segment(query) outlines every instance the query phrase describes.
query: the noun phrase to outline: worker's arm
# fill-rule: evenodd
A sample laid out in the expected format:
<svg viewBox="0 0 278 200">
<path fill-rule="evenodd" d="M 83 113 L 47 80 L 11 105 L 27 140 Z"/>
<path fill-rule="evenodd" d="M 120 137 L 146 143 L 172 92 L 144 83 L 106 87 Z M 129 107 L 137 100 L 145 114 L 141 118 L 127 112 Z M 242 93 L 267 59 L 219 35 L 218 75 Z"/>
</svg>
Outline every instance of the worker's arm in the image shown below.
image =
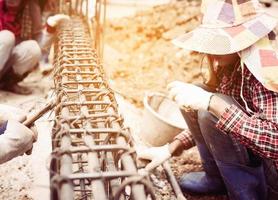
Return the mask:
<svg viewBox="0 0 278 200">
<path fill-rule="evenodd" d="M 67 15 L 61 14 L 56 14 L 56 15 L 48 17 L 46 24 L 46 27 L 43 29 L 41 37 L 38 40 L 39 45 L 42 50 L 46 50 L 46 49 L 50 48 L 51 45 L 53 41 L 56 31 L 57 26 L 63 21 L 68 20 L 71 18 Z"/>
<path fill-rule="evenodd" d="M 257 85 L 254 89 L 255 92 L 252 97 L 254 102 L 258 102 L 258 105 L 262 105 L 261 109 L 265 112 L 260 113 L 260 115 L 256 114 L 251 115 L 246 114 L 241 108 L 234 105 L 229 105 L 220 98 L 215 96 L 212 97 L 209 110 L 220 118 L 219 119 L 215 126 L 222 132 L 232 135 L 242 144 L 246 146 L 259 155 L 266 158 L 270 159 L 277 160 L 278 156 L 278 125 L 277 121 L 278 117 L 278 113 L 275 109 L 276 105 L 278 101 L 278 97 L 277 93 L 266 91 L 268 90 L 261 85 Z"/>
<path fill-rule="evenodd" d="M 39 41 L 40 37 L 41 37 L 43 28 L 42 21 L 42 10 L 39 4 L 39 0 L 31 0 L 26 2 L 28 5 L 29 9 L 29 13 L 31 21 L 32 27 L 32 38 L 36 40 L 37 41 Z"/>
<path fill-rule="evenodd" d="M 229 104 L 225 101 L 219 97 L 215 95 L 212 95 L 210 102 L 209 101 L 208 111 L 218 118 L 219 119 L 225 111 L 225 109 L 229 107 L 231 105 Z"/>
<path fill-rule="evenodd" d="M 41 47 L 42 51 L 48 51 L 51 46 L 56 30 L 56 26 L 61 22 L 64 20 L 70 20 L 69 16 L 62 14 L 58 14 L 51 16 L 47 18 L 45 28 L 42 24 L 42 12 L 40 4 L 38 0 L 27 1 L 29 8 L 30 16 L 32 24 L 32 37 L 38 42 L 40 47 Z M 56 2 L 54 1 L 49 1 L 50 4 Z"/>
<path fill-rule="evenodd" d="M 184 145 L 181 140 L 176 139 L 170 143 L 169 146 L 169 150 L 170 154 L 175 156 L 180 155 L 183 150 L 184 150 Z"/>
<path fill-rule="evenodd" d="M 224 99 L 204 90 L 201 88 L 194 85 L 175 81 L 177 82 L 170 83 L 170 97 L 178 103 L 180 107 L 189 107 L 195 110 L 206 110 L 210 112 L 219 119 L 215 126 L 222 132 L 233 135 L 238 141 L 254 151 L 255 152 L 263 157 L 269 158 L 274 160 L 278 158 L 278 135 L 277 137 L 278 127 L 277 120 L 278 114 L 273 110 L 276 106 L 278 99 L 277 93 L 268 91 L 265 87 L 260 84 L 254 86 L 253 90 L 254 92 L 251 100 L 258 103 L 263 111 L 267 111 L 267 117 L 263 112 L 261 117 L 257 114 L 246 114 L 242 109 L 235 105 L 227 103 Z"/>
</svg>

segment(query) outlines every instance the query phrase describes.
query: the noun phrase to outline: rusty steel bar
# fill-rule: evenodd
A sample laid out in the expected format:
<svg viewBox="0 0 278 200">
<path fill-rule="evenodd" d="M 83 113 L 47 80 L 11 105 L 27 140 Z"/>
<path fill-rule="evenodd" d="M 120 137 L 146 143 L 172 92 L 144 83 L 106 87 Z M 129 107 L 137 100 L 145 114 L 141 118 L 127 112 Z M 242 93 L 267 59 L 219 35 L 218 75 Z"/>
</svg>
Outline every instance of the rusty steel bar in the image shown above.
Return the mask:
<svg viewBox="0 0 278 200">
<path fill-rule="evenodd" d="M 95 199 L 103 200 L 107 199 L 107 195 L 105 191 L 105 189 L 104 182 L 100 179 L 98 179 L 94 181 L 93 180 L 91 185 L 92 191 L 92 197 Z M 91 151 L 88 155 L 88 160 L 89 172 L 100 172 L 101 170 L 101 166 L 98 157 L 98 153 L 95 151 Z M 93 134 L 89 135 L 88 134 L 84 136 L 84 141 L 87 146 L 92 149 L 96 146 L 96 142 L 94 140 L 94 136 Z M 88 110 L 87 106 L 82 106 L 80 109 L 82 115 L 87 116 L 90 114 Z M 87 122 L 84 125 L 86 129 L 91 129 L 93 128 L 91 123 Z M 80 95 L 80 100 L 86 102 L 87 100 L 85 94 L 81 94 L 83 95 Z M 78 85 L 78 89 L 82 90 L 84 89 L 83 85 L 79 84 Z M 77 76 L 78 81 L 82 81 L 82 76 L 78 75 Z"/>
<path fill-rule="evenodd" d="M 54 63 L 54 76 L 55 90 L 58 101 L 55 106 L 55 125 L 53 129 L 52 140 L 53 151 L 52 156 L 51 180 L 52 188 L 52 199 L 60 199 L 64 200 L 73 199 L 92 199 L 96 200 L 115 199 L 130 199 L 139 200 L 154 199 L 154 194 L 147 177 L 138 174 L 137 167 L 131 152 L 133 152 L 132 143 L 128 143 L 129 133 L 123 125 L 121 116 L 119 116 L 116 101 L 113 93 L 107 83 L 106 78 L 98 57 L 97 51 L 94 47 L 94 42 L 88 29 L 88 25 L 82 16 L 76 16 L 72 15 L 70 21 L 63 22 L 58 29 L 56 41 L 54 47 L 55 54 Z M 80 5 L 72 4 L 71 7 L 80 9 Z M 130 188 L 130 193 L 125 192 L 127 187 Z M 82 5 L 85 1 L 77 1 Z M 86 1 L 84 5 L 89 6 Z"/>
<path fill-rule="evenodd" d="M 70 154 L 65 154 L 61 156 L 61 163 L 60 172 L 62 176 L 66 176 L 72 174 L 72 167 L 71 167 L 73 160 L 72 162 L 72 158 Z M 67 123 L 63 123 L 62 126 L 62 131 L 64 135 L 62 136 L 61 143 L 61 149 L 66 150 L 66 151 L 71 148 L 71 138 L 68 132 L 68 131 L 70 128 L 68 124 Z M 66 182 L 61 183 L 61 199 L 65 199 L 69 200 L 74 199 L 73 192 L 73 188 L 71 183 L 66 181 Z M 61 117 L 65 118 L 69 115 L 69 111 L 67 108 L 63 108 L 61 111 Z M 63 98 L 62 101 L 64 100 Z"/>
<path fill-rule="evenodd" d="M 25 126 L 30 127 L 33 125 L 36 120 L 37 120 L 50 110 L 55 106 L 54 101 L 51 101 L 38 111 L 34 114 L 30 116 L 28 116 L 26 120 L 23 123 Z"/>
<path fill-rule="evenodd" d="M 170 183 L 177 198 L 177 200 L 187 200 L 184 196 L 178 183 L 173 173 L 169 163 L 167 160 L 164 164 L 163 162 L 163 167 L 165 171 L 167 177 Z"/>
</svg>

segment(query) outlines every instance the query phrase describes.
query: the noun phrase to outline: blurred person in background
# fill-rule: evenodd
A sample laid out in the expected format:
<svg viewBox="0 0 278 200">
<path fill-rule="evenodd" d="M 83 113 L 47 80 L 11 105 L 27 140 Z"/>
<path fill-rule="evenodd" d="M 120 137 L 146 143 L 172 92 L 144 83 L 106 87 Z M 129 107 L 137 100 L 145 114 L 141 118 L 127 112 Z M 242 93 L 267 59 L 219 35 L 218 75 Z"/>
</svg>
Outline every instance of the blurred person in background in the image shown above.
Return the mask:
<svg viewBox="0 0 278 200">
<path fill-rule="evenodd" d="M 138 157 L 152 161 L 146 166 L 146 170 L 151 170 L 158 166 L 181 150 L 197 146 L 202 161 L 203 171 L 184 174 L 179 181 L 181 189 L 186 193 L 202 195 L 219 194 L 228 194 L 230 200 L 278 200 L 278 79 L 278 61 L 276 36 L 273 30 L 277 24 L 277 19 L 265 13 L 257 0 L 228 1 L 220 0 L 203 0 L 201 8 L 203 15 L 202 24 L 194 30 L 173 40 L 174 44 L 182 48 L 200 53 L 207 58 L 210 77 L 203 87 L 178 81 L 173 82 L 168 85 L 169 97 L 175 101 L 180 107 L 188 128 L 176 137 L 172 143 L 159 147 L 153 147 L 138 151 Z"/>
<path fill-rule="evenodd" d="M 69 20 L 68 16 L 60 14 L 55 15 L 48 18 L 45 29 L 42 25 L 40 1 L 36 0 L 0 0 L 0 83 L 1 89 L 8 90 L 20 94 L 29 94 L 32 92 L 28 89 L 18 85 L 37 65 L 41 57 L 41 51 L 50 46 L 55 34 L 56 26 L 63 20 Z M 37 138 L 37 133 L 22 124 L 22 123 L 26 118 L 26 113 L 19 109 L 9 106 L 0 104 L 0 164 L 1 164 L 25 153 L 30 155 L 33 144 Z M 22 24 L 23 13 L 28 7 L 32 26 L 32 31 L 30 39 L 22 38 L 23 33 Z"/>
<path fill-rule="evenodd" d="M 56 26 L 63 20 L 69 19 L 68 16 L 61 14 L 50 16 L 47 20 L 46 26 L 44 29 L 42 25 L 41 6 L 44 3 L 37 0 L 0 0 L 0 86 L 2 89 L 21 94 L 30 94 L 32 91 L 28 88 L 23 87 L 18 84 L 20 82 L 37 66 L 40 59 L 42 50 L 50 47 L 54 35 Z M 25 40 L 21 38 L 22 32 L 22 26 L 21 24 L 24 10 L 27 6 L 31 10 L 29 12 L 32 24 L 32 38 Z"/>
</svg>

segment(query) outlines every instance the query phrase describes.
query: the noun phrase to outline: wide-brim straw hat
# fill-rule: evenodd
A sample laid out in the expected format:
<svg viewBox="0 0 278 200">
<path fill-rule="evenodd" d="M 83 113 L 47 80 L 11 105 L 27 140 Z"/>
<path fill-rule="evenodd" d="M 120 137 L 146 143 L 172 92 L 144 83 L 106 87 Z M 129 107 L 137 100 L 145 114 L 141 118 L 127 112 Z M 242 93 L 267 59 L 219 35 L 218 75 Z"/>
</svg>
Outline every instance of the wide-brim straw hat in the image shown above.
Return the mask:
<svg viewBox="0 0 278 200">
<path fill-rule="evenodd" d="M 278 92 L 278 47 L 275 33 L 273 31 L 277 24 L 278 19 L 265 13 L 260 4 L 257 0 L 202 0 L 201 10 L 203 14 L 202 24 L 191 32 L 184 34 L 173 40 L 174 44 L 184 49 L 191 50 L 203 53 L 217 55 L 223 55 L 235 53 L 237 52 L 241 58 L 241 62 L 246 65 L 249 70 L 266 88 L 275 92 Z"/>
<path fill-rule="evenodd" d="M 192 31 L 182 35 L 172 41 L 177 46 L 186 49 L 209 54 L 220 55 L 231 54 L 242 50 L 252 45 L 272 31 L 277 24 L 277 20 L 275 17 L 271 16 L 264 11 L 260 3 L 256 0 L 203 0 L 201 8 L 202 10 L 203 16 L 201 25 Z"/>
</svg>

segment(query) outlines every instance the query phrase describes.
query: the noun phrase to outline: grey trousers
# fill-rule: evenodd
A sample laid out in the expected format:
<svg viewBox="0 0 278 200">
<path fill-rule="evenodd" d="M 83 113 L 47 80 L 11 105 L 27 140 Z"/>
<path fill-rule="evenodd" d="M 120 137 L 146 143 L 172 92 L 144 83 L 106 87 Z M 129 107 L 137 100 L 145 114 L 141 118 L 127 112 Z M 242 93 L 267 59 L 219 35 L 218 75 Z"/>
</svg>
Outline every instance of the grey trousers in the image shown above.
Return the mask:
<svg viewBox="0 0 278 200">
<path fill-rule="evenodd" d="M 41 56 L 41 51 L 39 46 L 37 42 L 33 40 L 29 40 L 25 41 L 22 42 L 17 45 L 15 43 L 15 38 L 13 33 L 9 31 L 5 30 L 1 31 L 0 32 L 0 81 L 1 81 L 7 72 L 11 70 L 18 76 L 22 76 L 27 73 L 31 71 L 36 65 L 39 61 Z M 7 79 L 7 77 L 4 78 Z"/>
</svg>

